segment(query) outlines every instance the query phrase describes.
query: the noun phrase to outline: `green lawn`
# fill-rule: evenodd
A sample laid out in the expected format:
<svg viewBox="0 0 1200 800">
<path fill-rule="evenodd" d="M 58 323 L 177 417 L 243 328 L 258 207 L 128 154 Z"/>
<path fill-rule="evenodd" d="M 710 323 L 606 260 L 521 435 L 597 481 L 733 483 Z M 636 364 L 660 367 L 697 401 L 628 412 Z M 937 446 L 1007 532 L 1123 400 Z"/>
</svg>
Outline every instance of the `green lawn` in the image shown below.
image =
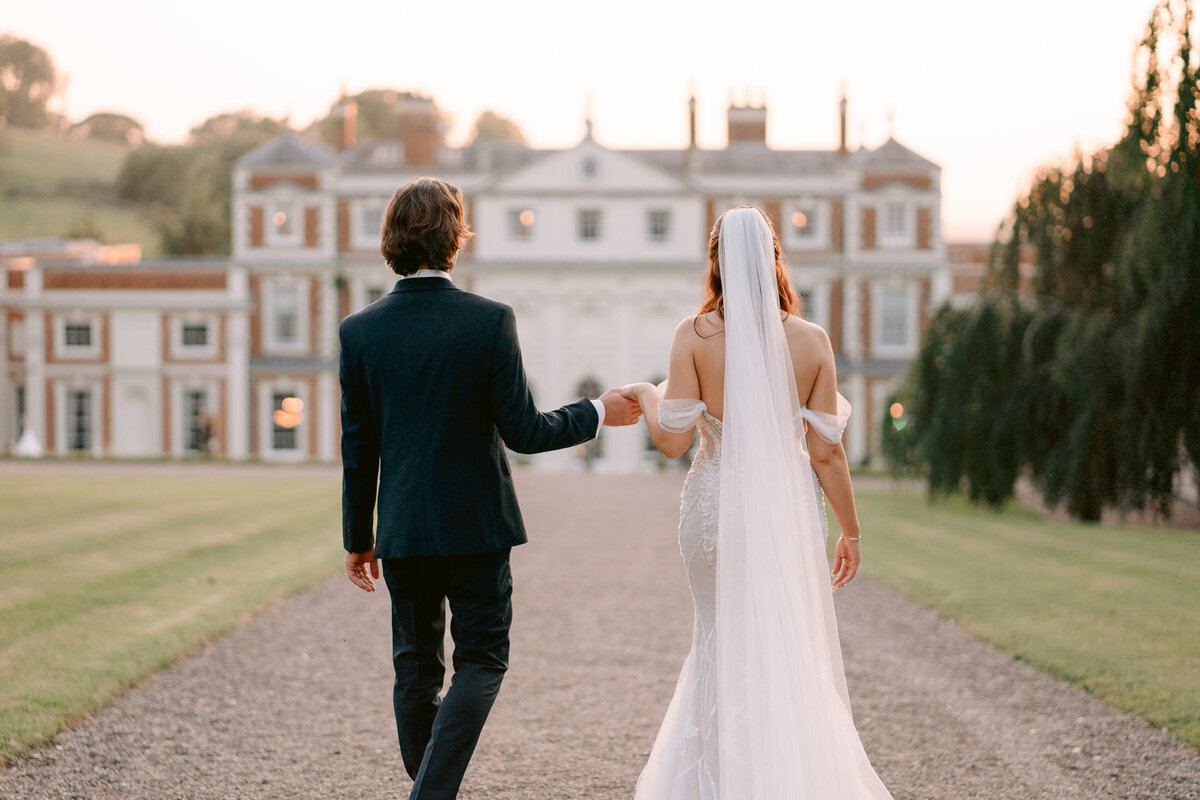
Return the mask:
<svg viewBox="0 0 1200 800">
<path fill-rule="evenodd" d="M 159 255 L 161 251 L 159 235 L 153 227 L 150 209 L 116 202 L 113 186 L 130 147 L 121 145 L 72 137 L 48 131 L 35 131 L 9 127 L 0 129 L 0 239 L 77 236 L 92 231 L 100 232 L 105 243 L 140 243 L 145 256 Z"/>
<path fill-rule="evenodd" d="M 28 130 L 9 126 L 0 130 L 0 187 L 11 186 L 26 187 L 46 192 L 54 191 L 62 182 L 91 182 L 109 184 L 114 182 L 130 147 L 116 144 L 72 137 L 53 132 Z"/>
<path fill-rule="evenodd" d="M 97 229 L 106 243 L 140 243 L 144 257 L 158 255 L 161 251 L 159 235 L 153 228 L 149 212 L 143 208 L 99 201 L 67 197 L 13 197 L 0 194 L 0 240 L 42 237 L 63 237 Z"/>
<path fill-rule="evenodd" d="M 1109 703 L 1170 729 L 1193 746 L 1200 747 L 1200 530 L 1160 528 L 1121 528 L 1044 520 L 1029 512 L 1013 509 L 1000 514 L 972 507 L 959 497 L 931 504 L 921 492 L 859 492 L 857 499 L 863 531 L 864 574 L 957 622 L 961 627 L 1036 666 L 1080 686 Z"/>
<path fill-rule="evenodd" d="M 39 470 L 26 474 L 6 474 L 0 484 L 0 712 L 0 764 L 51 736 L 65 723 L 98 709 L 116 694 L 210 638 L 228 630 L 272 600 L 296 591 L 334 572 L 341 561 L 338 482 L 326 476 L 262 476 L 258 471 L 245 477 L 180 476 L 144 477 L 52 474 Z"/>
<path fill-rule="evenodd" d="M 177 475 L 145 477 L 55 474 L 41 470 L 5 474 L 0 483 L 0 763 L 51 737 L 63 724 L 98 709 L 119 692 L 271 602 L 335 572 L 340 562 L 337 480 L 321 475 L 266 475 L 248 469 L 245 476 Z M 864 534 L 865 574 L 938 611 L 984 639 L 1200 745 L 1200 531 L 1103 527 L 1045 521 L 1022 510 L 996 515 L 956 499 L 930 505 L 919 492 L 861 492 L 857 495 Z"/>
</svg>

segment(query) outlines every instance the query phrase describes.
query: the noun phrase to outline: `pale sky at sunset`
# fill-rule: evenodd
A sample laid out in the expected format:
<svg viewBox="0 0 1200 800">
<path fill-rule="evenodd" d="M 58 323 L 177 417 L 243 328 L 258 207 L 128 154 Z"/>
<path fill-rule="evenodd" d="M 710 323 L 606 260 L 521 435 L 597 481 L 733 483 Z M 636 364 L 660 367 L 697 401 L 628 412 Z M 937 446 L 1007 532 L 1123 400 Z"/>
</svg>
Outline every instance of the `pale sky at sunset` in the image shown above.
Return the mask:
<svg viewBox="0 0 1200 800">
<path fill-rule="evenodd" d="M 126 112 L 144 122 L 152 139 L 180 140 L 191 126 L 215 112 L 247 107 L 303 125 L 325 112 L 340 91 L 387 87 L 430 93 L 455 120 L 451 141 L 462 142 L 477 112 L 490 107 L 518 122 L 534 146 L 569 146 L 580 139 L 589 96 L 598 142 L 615 147 L 680 147 L 686 143 L 686 99 L 690 86 L 698 93 L 701 147 L 724 146 L 724 109 L 730 98 L 767 99 L 769 143 L 776 147 L 828 148 L 836 145 L 836 102 L 841 82 L 850 94 L 851 145 L 877 146 L 887 135 L 890 111 L 896 138 L 943 166 L 944 218 L 947 238 L 987 238 L 1037 164 L 1111 141 L 1120 133 L 1130 84 L 1131 58 L 1154 0 L 1011 0 L 1005 3 L 940 0 L 662 2 L 654 0 L 579 3 L 568 0 L 427 2 L 210 0 L 184 3 L 143 0 L 11 1 L 0 17 L 0 31 L 30 39 L 47 49 L 69 79 L 65 111 L 76 120 L 98 109 Z"/>
</svg>

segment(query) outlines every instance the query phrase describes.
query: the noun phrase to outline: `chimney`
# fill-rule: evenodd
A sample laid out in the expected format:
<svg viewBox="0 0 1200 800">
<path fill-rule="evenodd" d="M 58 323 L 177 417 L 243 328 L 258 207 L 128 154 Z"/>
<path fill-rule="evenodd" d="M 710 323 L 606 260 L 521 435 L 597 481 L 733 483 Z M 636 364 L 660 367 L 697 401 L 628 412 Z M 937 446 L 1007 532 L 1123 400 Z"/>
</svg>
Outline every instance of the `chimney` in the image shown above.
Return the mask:
<svg viewBox="0 0 1200 800">
<path fill-rule="evenodd" d="M 339 153 L 355 146 L 356 140 L 357 104 L 355 100 L 343 94 L 334 109 L 335 130 L 334 135 L 334 147 Z"/>
<path fill-rule="evenodd" d="M 695 150 L 697 147 L 697 99 L 693 93 L 689 98 L 688 104 L 689 122 L 689 135 L 688 146 L 689 150 Z"/>
<path fill-rule="evenodd" d="M 766 144 L 766 129 L 767 111 L 765 103 L 757 106 L 748 104 L 744 106 L 739 106 L 731 103 L 727 110 L 728 144 L 741 143 Z"/>
<path fill-rule="evenodd" d="M 442 133 L 439 127 L 439 115 L 432 98 L 409 95 L 402 98 L 399 122 L 399 133 L 404 149 L 404 163 L 408 166 L 433 166 L 436 162 Z"/>
<path fill-rule="evenodd" d="M 839 103 L 839 138 L 838 153 L 844 155 L 848 152 L 847 141 L 847 111 L 848 103 L 844 87 L 843 86 Z"/>
<path fill-rule="evenodd" d="M 689 131 L 688 146 L 684 153 L 684 169 L 689 172 L 693 172 L 697 169 L 699 158 L 697 142 L 697 99 L 693 93 L 689 98 L 688 103 Z"/>
</svg>

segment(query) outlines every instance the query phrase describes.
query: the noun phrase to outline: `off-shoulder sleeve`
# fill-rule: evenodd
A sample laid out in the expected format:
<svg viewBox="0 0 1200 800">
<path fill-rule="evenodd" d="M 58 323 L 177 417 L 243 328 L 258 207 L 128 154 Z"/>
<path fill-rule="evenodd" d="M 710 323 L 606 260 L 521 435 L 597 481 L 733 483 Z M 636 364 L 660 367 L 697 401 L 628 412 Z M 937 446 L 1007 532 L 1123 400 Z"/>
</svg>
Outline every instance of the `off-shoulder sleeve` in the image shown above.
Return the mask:
<svg viewBox="0 0 1200 800">
<path fill-rule="evenodd" d="M 664 431 L 670 433 L 685 433 L 691 430 L 696 424 L 701 414 L 707 409 L 707 405 L 702 401 L 694 399 L 663 399 L 660 394 L 658 426 Z"/>
<path fill-rule="evenodd" d="M 847 399 L 838 392 L 837 397 L 837 414 L 830 414 L 813 410 L 805 406 L 801 408 L 801 414 L 808 423 L 811 429 L 822 439 L 828 443 L 835 444 L 841 441 L 842 435 L 851 413 L 851 406 Z"/>
</svg>

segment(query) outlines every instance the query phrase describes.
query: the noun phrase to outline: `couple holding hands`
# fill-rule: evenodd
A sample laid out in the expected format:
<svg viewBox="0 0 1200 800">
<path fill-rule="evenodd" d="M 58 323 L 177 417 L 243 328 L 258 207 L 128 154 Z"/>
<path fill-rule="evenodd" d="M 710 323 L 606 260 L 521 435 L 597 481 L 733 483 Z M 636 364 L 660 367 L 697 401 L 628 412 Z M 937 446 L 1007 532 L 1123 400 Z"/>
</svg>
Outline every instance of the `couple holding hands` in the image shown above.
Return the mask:
<svg viewBox="0 0 1200 800">
<path fill-rule="evenodd" d="M 842 437 L 851 407 L 838 392 L 833 353 L 826 331 L 802 318 L 771 223 L 758 208 L 741 207 L 722 213 L 710 232 L 703 304 L 696 315 L 680 322 L 671 344 L 668 379 L 659 387 L 643 382 L 541 413 L 528 390 L 512 308 L 457 288 L 450 273 L 468 231 L 459 188 L 435 178 L 417 178 L 398 189 L 383 216 L 381 252 L 400 278 L 392 292 L 341 323 L 343 534 L 348 578 L 368 592 L 382 573 L 391 597 L 395 714 L 403 764 L 413 781 L 411 800 L 454 799 L 507 668 L 512 586 L 509 549 L 527 541 L 505 451 L 535 453 L 575 446 L 596 437 L 601 425 L 630 425 L 644 418 L 655 446 L 672 459 L 688 451 L 698 428 L 701 439 L 682 491 L 678 536 L 695 606 L 694 641 L 636 792 L 636 800 L 883 800 L 891 798 L 868 761 L 851 718 L 831 593 L 853 579 L 860 560 L 859 528 Z M 831 576 L 826 551 L 825 497 L 841 525 Z M 446 603 L 451 608 L 454 678 L 443 698 Z"/>
</svg>

